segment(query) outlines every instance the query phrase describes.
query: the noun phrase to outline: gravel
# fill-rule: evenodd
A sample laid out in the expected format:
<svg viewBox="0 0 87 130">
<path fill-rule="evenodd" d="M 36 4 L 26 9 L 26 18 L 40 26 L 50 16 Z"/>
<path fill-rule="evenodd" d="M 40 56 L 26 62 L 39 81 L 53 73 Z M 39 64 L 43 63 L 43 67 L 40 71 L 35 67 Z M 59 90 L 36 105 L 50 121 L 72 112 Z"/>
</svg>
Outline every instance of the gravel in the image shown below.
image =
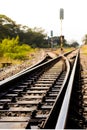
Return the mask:
<svg viewBox="0 0 87 130">
<path fill-rule="evenodd" d="M 13 65 L 5 67 L 0 69 L 0 81 L 1 81 L 21 71 L 22 71 L 22 70 L 27 68 L 28 67 L 32 67 L 30 66 L 34 65 L 43 59 L 45 56 L 46 55 L 44 50 L 41 49 L 41 50 L 32 55 L 32 59 L 25 61 L 21 64 L 19 65 Z"/>
</svg>

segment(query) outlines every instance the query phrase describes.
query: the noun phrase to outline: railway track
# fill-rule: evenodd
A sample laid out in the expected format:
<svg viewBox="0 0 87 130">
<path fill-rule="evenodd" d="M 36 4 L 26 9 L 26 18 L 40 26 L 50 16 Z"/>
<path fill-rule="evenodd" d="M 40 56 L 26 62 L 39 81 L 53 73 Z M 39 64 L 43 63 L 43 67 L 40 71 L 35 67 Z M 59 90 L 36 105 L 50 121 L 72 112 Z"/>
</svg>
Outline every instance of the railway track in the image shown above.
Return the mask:
<svg viewBox="0 0 87 130">
<path fill-rule="evenodd" d="M 29 63 L 25 63 L 25 65 L 23 64 L 18 66 L 14 66 L 9 68 L 10 67 L 6 68 L 8 67 L 4 68 L 6 67 L 0 69 L 0 81 L 5 80 L 5 79 L 14 75 L 16 75 L 30 69 L 45 62 L 53 58 L 51 57 L 50 56 L 46 54 L 44 57 L 33 65 L 29 66 Z M 33 64 L 33 63 L 32 62 L 32 64 Z M 26 64 L 27 64 L 27 65 L 26 66 Z"/>
<path fill-rule="evenodd" d="M 7 128 L 10 129 L 19 129 L 17 128 L 24 129 L 45 129 L 49 128 L 50 129 L 54 129 L 58 122 L 57 120 L 59 120 L 60 110 L 66 94 L 69 79 L 71 71 L 73 68 L 74 60 L 76 65 L 77 57 L 79 56 L 74 56 L 70 65 L 70 62 L 65 56 L 61 56 L 39 65 L 33 68 L 27 70 L 14 77 L 1 82 L 0 83 L 0 128 L 3 129 Z"/>
<path fill-rule="evenodd" d="M 75 63 L 71 73 L 70 79 L 66 90 L 62 106 L 61 107 L 61 108 L 57 122 L 55 130 L 56 129 L 87 129 L 87 62 L 86 60 L 87 56 L 83 53 L 85 52 L 81 53 L 81 49 L 80 52 L 78 56 L 77 57 L 76 63 Z"/>
<path fill-rule="evenodd" d="M 65 128 L 68 129 L 87 129 L 87 63 L 86 59 L 87 57 L 84 53 L 83 51 L 82 53 L 80 49 L 80 56 L 79 56 L 80 58 L 77 65 L 76 70 L 76 72 L 73 84 L 72 93 L 70 104 L 67 118 L 67 122 Z"/>
</svg>

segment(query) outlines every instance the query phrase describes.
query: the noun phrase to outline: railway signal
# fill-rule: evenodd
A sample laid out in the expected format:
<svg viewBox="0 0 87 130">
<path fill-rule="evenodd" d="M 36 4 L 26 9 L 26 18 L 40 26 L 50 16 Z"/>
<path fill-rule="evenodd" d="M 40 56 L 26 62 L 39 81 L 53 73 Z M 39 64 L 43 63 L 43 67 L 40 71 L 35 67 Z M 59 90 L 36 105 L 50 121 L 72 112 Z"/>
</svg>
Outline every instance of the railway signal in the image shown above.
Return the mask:
<svg viewBox="0 0 87 130">
<path fill-rule="evenodd" d="M 64 9 L 62 8 L 60 8 L 60 17 L 61 27 L 60 31 L 61 31 L 60 37 L 61 45 L 60 44 L 61 48 L 61 52 L 63 50 L 62 46 L 63 48 L 63 42 L 62 29 L 62 21 L 64 18 Z"/>
</svg>

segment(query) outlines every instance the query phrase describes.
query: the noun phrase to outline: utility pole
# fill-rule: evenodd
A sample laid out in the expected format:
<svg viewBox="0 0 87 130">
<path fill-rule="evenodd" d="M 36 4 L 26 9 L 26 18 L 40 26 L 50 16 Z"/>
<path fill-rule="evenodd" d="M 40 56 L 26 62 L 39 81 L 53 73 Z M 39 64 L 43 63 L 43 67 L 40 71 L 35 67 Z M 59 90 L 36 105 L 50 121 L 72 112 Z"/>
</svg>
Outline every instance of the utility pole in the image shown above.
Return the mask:
<svg viewBox="0 0 87 130">
<path fill-rule="evenodd" d="M 64 18 L 64 9 L 62 8 L 60 8 L 60 40 L 61 44 L 60 42 L 61 53 L 63 50 L 62 46 L 63 48 L 63 42 L 62 29 L 62 21 Z"/>
</svg>

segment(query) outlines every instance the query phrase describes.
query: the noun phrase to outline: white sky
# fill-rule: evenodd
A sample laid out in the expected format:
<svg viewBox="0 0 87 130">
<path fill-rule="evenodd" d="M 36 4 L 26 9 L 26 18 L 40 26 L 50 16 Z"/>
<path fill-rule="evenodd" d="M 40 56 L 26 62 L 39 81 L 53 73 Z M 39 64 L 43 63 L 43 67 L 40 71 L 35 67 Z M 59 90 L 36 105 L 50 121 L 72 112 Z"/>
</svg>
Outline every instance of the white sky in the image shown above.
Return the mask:
<svg viewBox="0 0 87 130">
<path fill-rule="evenodd" d="M 62 8 L 64 9 L 64 13 L 63 28 L 63 34 L 67 40 L 75 40 L 79 42 L 81 44 L 82 39 L 85 34 L 87 34 L 87 14 L 86 16 L 87 10 L 87 0 L 0 0 L 0 14 L 4 14 L 11 18 L 12 20 L 16 21 L 17 24 L 20 24 L 29 26 L 30 28 L 37 27 L 43 27 L 41 28 L 46 30 L 45 31 L 50 37 L 50 31 L 53 30 L 53 35 L 55 36 L 59 36 L 60 34 L 60 25 L 59 12 L 60 8 Z"/>
</svg>

